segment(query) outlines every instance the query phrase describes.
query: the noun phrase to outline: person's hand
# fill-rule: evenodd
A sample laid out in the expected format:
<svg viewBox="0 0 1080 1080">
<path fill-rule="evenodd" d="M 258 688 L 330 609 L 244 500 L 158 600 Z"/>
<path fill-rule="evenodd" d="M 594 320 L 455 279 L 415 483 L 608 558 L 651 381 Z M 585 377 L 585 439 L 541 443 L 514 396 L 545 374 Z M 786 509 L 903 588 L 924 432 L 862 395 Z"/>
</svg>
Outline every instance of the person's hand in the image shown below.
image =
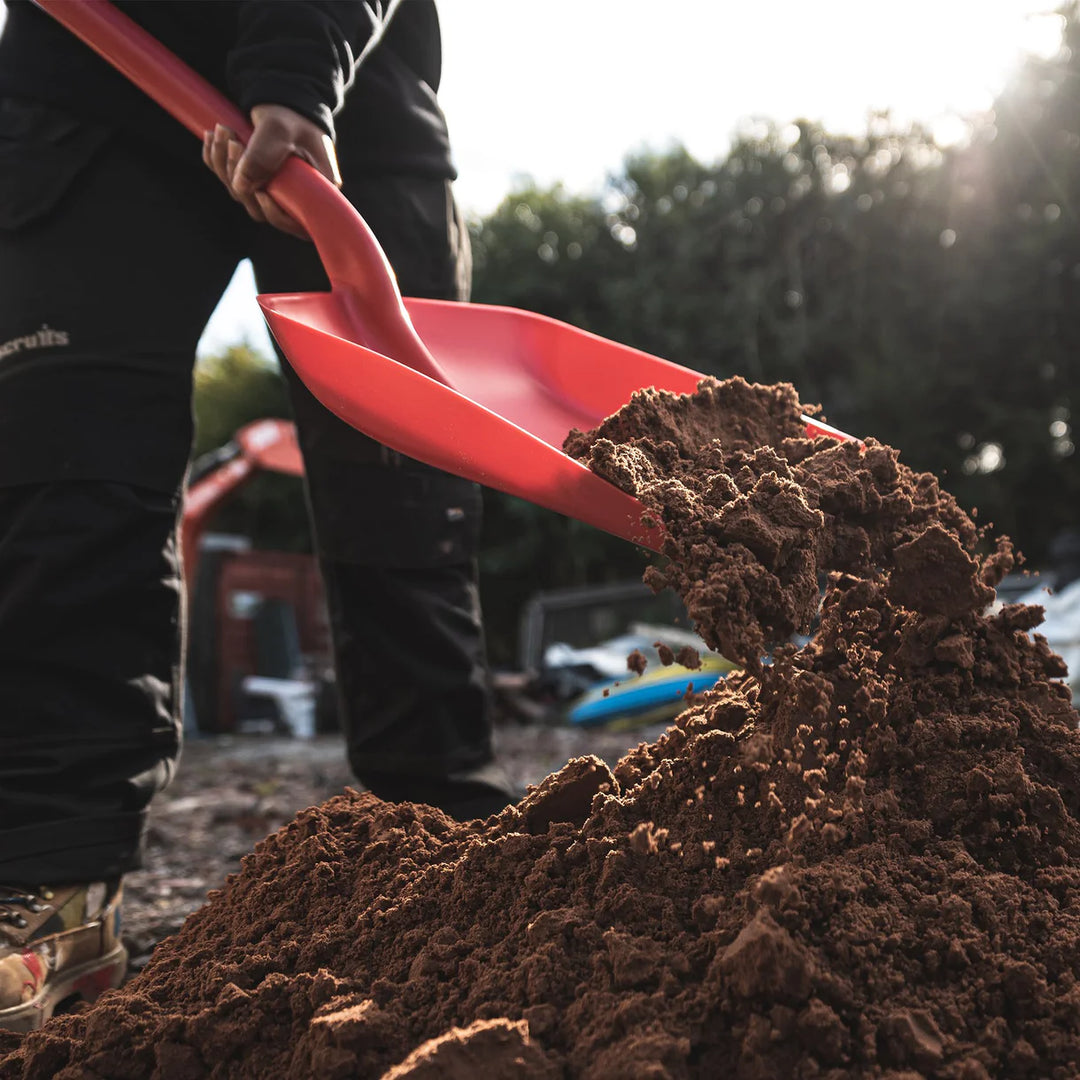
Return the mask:
<svg viewBox="0 0 1080 1080">
<path fill-rule="evenodd" d="M 264 189 L 289 156 L 295 154 L 313 166 L 337 186 L 342 185 L 333 140 L 315 123 L 285 106 L 272 104 L 259 104 L 251 110 L 253 133 L 245 148 L 233 132 L 221 125 L 203 135 L 203 161 L 222 181 L 234 199 L 240 202 L 253 219 L 270 224 L 293 235 L 307 239 L 307 234 L 302 225 L 280 207 Z"/>
</svg>

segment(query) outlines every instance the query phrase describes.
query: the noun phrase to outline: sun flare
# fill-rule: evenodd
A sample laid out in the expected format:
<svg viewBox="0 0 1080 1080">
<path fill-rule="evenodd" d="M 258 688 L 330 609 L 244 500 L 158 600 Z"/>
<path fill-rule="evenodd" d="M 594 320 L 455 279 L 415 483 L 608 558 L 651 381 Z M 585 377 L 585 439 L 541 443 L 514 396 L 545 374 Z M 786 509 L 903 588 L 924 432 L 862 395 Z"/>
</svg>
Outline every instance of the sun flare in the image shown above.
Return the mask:
<svg viewBox="0 0 1080 1080">
<path fill-rule="evenodd" d="M 840 53 L 854 58 L 850 85 L 851 105 L 886 109 L 905 121 L 918 120 L 930 126 L 939 144 L 960 142 L 968 131 L 966 119 L 988 110 L 1025 56 L 1052 57 L 1060 48 L 1064 19 L 1038 0 L 996 0 L 991 4 L 969 0 L 910 0 L 899 17 L 896 9 L 875 6 L 868 12 L 865 4 L 836 3 L 831 8 Z"/>
</svg>

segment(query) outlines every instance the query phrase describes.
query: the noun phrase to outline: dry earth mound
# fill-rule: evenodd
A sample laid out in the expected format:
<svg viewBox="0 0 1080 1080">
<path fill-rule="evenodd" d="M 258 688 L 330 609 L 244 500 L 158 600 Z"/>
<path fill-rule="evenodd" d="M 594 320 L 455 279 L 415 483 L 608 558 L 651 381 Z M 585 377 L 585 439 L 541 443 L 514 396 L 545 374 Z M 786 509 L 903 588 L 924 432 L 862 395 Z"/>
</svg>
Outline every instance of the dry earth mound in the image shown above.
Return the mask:
<svg viewBox="0 0 1080 1080">
<path fill-rule="evenodd" d="M 1015 562 L 1007 540 L 992 548 L 932 476 L 912 473 L 887 446 L 805 439 L 793 389 L 706 380 L 693 398 L 645 392 L 596 432 L 572 437 L 567 448 L 640 498 L 668 532 L 666 559 L 649 577 L 682 593 L 707 643 L 747 667 L 692 705 L 657 743 L 634 750 L 612 772 L 596 759 L 575 759 L 519 805 L 484 823 L 457 825 L 437 812 L 351 793 L 306 811 L 258 846 L 235 877 L 160 948 L 139 978 L 85 1012 L 0 1046 L 2 1078 L 394 1077 L 635 1078 L 1074 1078 L 1080 1071 L 1080 741 L 1060 662 L 1036 634 L 1039 608 L 990 609 L 994 586 Z M 766 649 L 819 621 L 809 646 Z"/>
</svg>

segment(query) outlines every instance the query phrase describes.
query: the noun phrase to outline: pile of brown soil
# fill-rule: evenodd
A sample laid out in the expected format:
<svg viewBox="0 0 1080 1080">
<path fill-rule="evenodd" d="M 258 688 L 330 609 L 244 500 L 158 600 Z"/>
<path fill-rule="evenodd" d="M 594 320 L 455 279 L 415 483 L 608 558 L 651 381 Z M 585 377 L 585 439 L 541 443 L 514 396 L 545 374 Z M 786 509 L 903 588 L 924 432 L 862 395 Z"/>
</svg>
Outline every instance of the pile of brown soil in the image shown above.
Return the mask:
<svg viewBox="0 0 1080 1080">
<path fill-rule="evenodd" d="M 573 438 L 569 448 L 640 498 L 669 533 L 665 565 L 650 572 L 654 583 L 679 588 L 708 645 L 747 666 L 696 702 L 656 744 L 638 747 L 610 771 L 597 759 L 579 758 L 538 787 L 522 805 L 486 822 L 459 826 L 435 811 L 349 793 L 307 811 L 256 847 L 237 876 L 156 953 L 140 977 L 83 1014 L 61 1019 L 0 1056 L 0 1077 L 214 1077 L 553 1078 L 814 1077 L 1065 1078 L 1080 1075 L 1080 738 L 1059 661 L 1036 634 L 1039 609 L 1014 605 L 989 614 L 994 585 L 1015 562 L 1006 540 L 981 557 L 985 539 L 931 476 L 911 473 L 888 447 L 805 439 L 793 390 L 708 381 L 692 399 L 646 392 L 597 433 Z M 783 644 L 762 664 L 767 645 L 811 626 L 828 576 L 815 637 L 802 649 Z"/>
</svg>

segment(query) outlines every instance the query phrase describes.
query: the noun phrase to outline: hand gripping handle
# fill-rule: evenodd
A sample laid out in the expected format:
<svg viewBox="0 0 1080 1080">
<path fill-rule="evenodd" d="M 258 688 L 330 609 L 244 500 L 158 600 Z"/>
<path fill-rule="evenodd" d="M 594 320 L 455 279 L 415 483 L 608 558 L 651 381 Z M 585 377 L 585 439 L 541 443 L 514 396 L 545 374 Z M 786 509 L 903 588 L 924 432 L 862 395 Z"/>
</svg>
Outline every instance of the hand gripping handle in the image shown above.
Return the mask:
<svg viewBox="0 0 1080 1080">
<path fill-rule="evenodd" d="M 344 293 L 360 324 L 373 330 L 372 347 L 428 376 L 447 384 L 447 379 L 417 335 L 409 320 L 390 264 L 366 222 L 328 179 L 296 156 L 287 161 L 266 188 L 271 196 L 309 231 L 335 292 Z M 245 143 L 251 135 L 251 124 L 233 104 L 152 36 L 106 0 L 35 0 L 36 4 L 91 47 L 200 139 L 219 122 L 230 129 Z"/>
</svg>

